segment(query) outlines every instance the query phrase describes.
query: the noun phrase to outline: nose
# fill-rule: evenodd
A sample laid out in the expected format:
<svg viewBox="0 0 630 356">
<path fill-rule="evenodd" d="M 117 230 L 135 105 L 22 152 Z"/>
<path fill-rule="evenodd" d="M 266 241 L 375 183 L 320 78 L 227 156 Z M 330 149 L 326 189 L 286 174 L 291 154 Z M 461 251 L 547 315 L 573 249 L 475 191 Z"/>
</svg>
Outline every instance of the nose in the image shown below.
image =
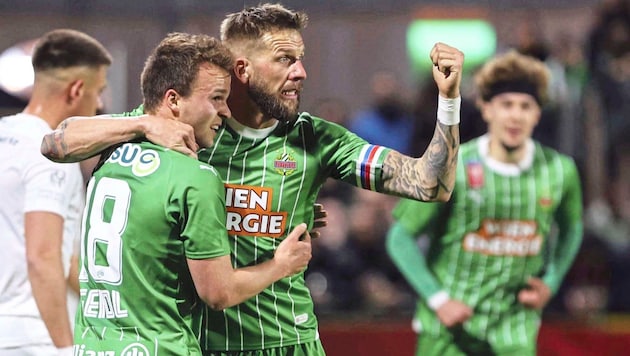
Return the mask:
<svg viewBox="0 0 630 356">
<path fill-rule="evenodd" d="M 302 60 L 296 60 L 294 64 L 291 66 L 293 67 L 289 79 L 294 80 L 303 80 L 307 78 L 307 74 L 303 64 Z"/>
<path fill-rule="evenodd" d="M 227 118 L 231 117 L 231 109 L 230 111 L 228 104 L 227 106 L 227 102 L 223 102 L 217 109 L 218 115 L 223 118 Z"/>
</svg>

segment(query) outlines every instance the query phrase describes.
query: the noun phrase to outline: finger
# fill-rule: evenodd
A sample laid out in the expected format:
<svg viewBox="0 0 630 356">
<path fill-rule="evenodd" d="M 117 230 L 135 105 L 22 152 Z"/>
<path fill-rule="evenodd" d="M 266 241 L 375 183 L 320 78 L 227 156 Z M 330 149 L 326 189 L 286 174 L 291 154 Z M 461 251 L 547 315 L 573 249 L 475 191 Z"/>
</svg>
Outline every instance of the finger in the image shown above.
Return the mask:
<svg viewBox="0 0 630 356">
<path fill-rule="evenodd" d="M 437 42 L 432 48 L 430 52 L 430 57 L 435 65 L 437 65 L 438 61 L 446 56 L 453 58 L 456 56 L 457 50 L 454 48 L 447 45 L 443 43 Z"/>
<path fill-rule="evenodd" d="M 464 313 L 466 317 L 466 319 L 469 319 L 471 316 L 472 318 L 473 312 L 472 308 L 468 307 L 465 309 L 465 313 Z"/>
<path fill-rule="evenodd" d="M 445 73 L 457 73 L 461 71 L 460 66 L 459 64 L 454 61 L 450 60 L 440 60 L 436 66 L 433 68 L 437 68 L 440 72 L 447 74 Z"/>
<path fill-rule="evenodd" d="M 321 228 L 327 226 L 327 221 L 325 220 L 317 220 L 313 222 L 313 229 L 316 229 Z"/>
<path fill-rule="evenodd" d="M 304 242 L 311 243 L 311 237 L 310 232 L 305 230 L 304 235 L 303 233 L 300 239 L 300 240 Z"/>
<path fill-rule="evenodd" d="M 313 212 L 315 220 L 320 219 L 327 217 L 327 212 L 328 211 L 324 210 L 323 205 L 319 204 L 314 204 L 314 208 Z"/>
<path fill-rule="evenodd" d="M 186 155 L 193 158 L 197 159 L 198 157 L 196 151 L 192 151 L 189 147 L 179 144 L 181 145 L 176 145 L 171 148 L 171 149 L 175 151 Z"/>
<path fill-rule="evenodd" d="M 188 148 L 194 152 L 195 152 L 199 151 L 199 147 L 194 137 L 194 134 L 192 137 L 189 135 L 185 135 L 184 138 L 184 142 Z"/>
<path fill-rule="evenodd" d="M 430 52 L 430 56 L 432 63 L 436 66 L 438 65 L 439 55 L 439 43 L 435 43 Z"/>
<path fill-rule="evenodd" d="M 537 293 L 530 291 L 521 291 L 518 296 L 519 302 L 522 304 L 530 306 L 534 304 L 537 300 Z"/>
<path fill-rule="evenodd" d="M 320 232 L 316 231 L 309 231 L 311 239 L 317 239 L 321 236 Z"/>
<path fill-rule="evenodd" d="M 317 220 L 325 218 L 328 216 L 327 211 L 323 210 L 319 211 L 315 211 L 314 214 L 314 219 Z"/>
<path fill-rule="evenodd" d="M 306 224 L 304 223 L 300 223 L 302 224 L 297 225 L 291 232 L 287 238 L 288 239 L 299 239 L 301 235 L 303 235 L 307 228 Z"/>
</svg>

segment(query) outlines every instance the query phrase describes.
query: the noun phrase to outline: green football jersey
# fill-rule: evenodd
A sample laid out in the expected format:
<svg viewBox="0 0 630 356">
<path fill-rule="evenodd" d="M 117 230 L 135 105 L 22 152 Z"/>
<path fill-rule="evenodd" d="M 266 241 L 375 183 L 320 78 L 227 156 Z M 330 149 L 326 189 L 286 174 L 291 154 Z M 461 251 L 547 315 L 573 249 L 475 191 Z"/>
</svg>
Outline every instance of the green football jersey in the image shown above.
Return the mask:
<svg viewBox="0 0 630 356">
<path fill-rule="evenodd" d="M 226 184 L 227 227 L 231 246 L 234 267 L 242 267 L 262 262 L 271 258 L 280 241 L 298 224 L 304 222 L 312 225 L 314 204 L 321 186 L 330 177 L 363 188 L 377 191 L 382 189 L 381 173 L 382 163 L 389 150 L 383 147 L 372 145 L 340 126 L 304 113 L 295 122 L 278 124 L 267 129 L 257 130 L 245 127 L 232 119 L 217 133 L 214 146 L 199 152 L 199 159 L 212 165 L 219 171 Z M 310 294 L 302 273 L 278 281 L 253 298 L 237 306 L 219 312 L 206 308 L 201 338 L 202 350 L 255 350 L 293 345 L 318 339 L 317 323 Z"/>
<path fill-rule="evenodd" d="M 210 166 L 181 154 L 147 142 L 139 143 L 126 143 L 115 149 L 90 180 L 87 191 L 87 202 L 83 219 L 80 265 L 80 305 L 77 311 L 75 331 L 75 355 L 99 354 L 142 355 L 201 355 L 197 336 L 200 325 L 194 325 L 193 314 L 199 314 L 204 304 L 198 298 L 187 264 L 187 259 L 205 259 L 228 255 L 230 251 L 225 226 L 225 189 L 219 174 Z"/>
<path fill-rule="evenodd" d="M 580 180 L 573 159 L 529 140 L 527 156 L 519 165 L 508 165 L 488 157 L 488 136 L 484 136 L 461 145 L 454 191 L 450 201 L 444 204 L 429 204 L 403 199 L 392 214 L 413 235 L 428 234 L 431 241 L 426 257 L 428 268 L 451 298 L 462 301 L 473 308 L 474 315 L 462 327 L 471 339 L 487 340 L 495 351 L 518 345 L 531 345 L 535 342 L 540 322 L 540 311 L 526 308 L 517 301 L 517 294 L 524 287 L 529 276 L 541 278 L 553 268 L 549 259 L 553 249 L 550 238 L 552 227 L 557 224 L 560 237 L 575 226 L 581 226 L 582 206 Z M 422 333 L 439 336 L 446 331 L 424 298 L 419 301 L 415 320 Z"/>
</svg>

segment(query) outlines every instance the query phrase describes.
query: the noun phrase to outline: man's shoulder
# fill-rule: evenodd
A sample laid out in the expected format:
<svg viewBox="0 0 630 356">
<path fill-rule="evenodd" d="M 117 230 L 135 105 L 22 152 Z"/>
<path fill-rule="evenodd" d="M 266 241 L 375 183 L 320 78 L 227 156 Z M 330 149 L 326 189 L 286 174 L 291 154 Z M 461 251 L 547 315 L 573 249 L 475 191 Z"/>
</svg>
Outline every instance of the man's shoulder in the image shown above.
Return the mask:
<svg viewBox="0 0 630 356">
<path fill-rule="evenodd" d="M 120 166 L 121 169 L 131 169 L 130 173 L 137 177 L 160 176 L 168 180 L 174 179 L 187 184 L 196 181 L 208 182 L 210 180 L 215 179 L 221 181 L 220 176 L 216 170 L 211 166 L 196 159 L 147 141 L 140 142 L 130 142 L 122 144 L 112 151 L 107 158 L 104 165 L 110 165 Z"/>
<path fill-rule="evenodd" d="M 459 153 L 462 157 L 473 156 L 478 156 L 479 154 L 480 137 L 476 137 L 469 140 L 460 144 Z"/>
<path fill-rule="evenodd" d="M 350 131 L 345 127 L 333 122 L 327 120 L 318 116 L 313 115 L 307 112 L 302 112 L 296 121 L 296 126 L 302 125 L 311 127 L 314 133 L 344 133 Z"/>
<path fill-rule="evenodd" d="M 557 159 L 566 164 L 571 164 L 571 165 L 575 164 L 573 157 L 559 151 L 554 148 L 545 145 L 537 141 L 534 141 L 536 146 L 536 149 L 540 154 L 536 156 L 540 156 L 541 153 L 544 159 L 548 161 L 553 159 Z"/>
<path fill-rule="evenodd" d="M 0 128 L 2 133 L 11 133 L 17 136 L 18 135 L 25 138 L 34 140 L 41 144 L 41 140 L 44 135 L 52 131 L 49 125 L 42 119 L 36 116 L 20 113 L 14 115 L 2 117 L 0 120 Z"/>
</svg>

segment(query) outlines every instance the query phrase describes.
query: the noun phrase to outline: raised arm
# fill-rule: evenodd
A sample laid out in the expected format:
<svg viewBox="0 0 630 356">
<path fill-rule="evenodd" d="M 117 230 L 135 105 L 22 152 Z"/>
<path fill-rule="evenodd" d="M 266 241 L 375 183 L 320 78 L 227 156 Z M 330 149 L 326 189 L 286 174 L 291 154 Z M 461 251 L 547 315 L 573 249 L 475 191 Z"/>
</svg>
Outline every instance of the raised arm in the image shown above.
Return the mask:
<svg viewBox="0 0 630 356">
<path fill-rule="evenodd" d="M 433 48 L 430 55 L 433 63 L 433 76 L 439 90 L 437 121 L 436 128 L 432 139 L 425 153 L 419 158 L 414 158 L 403 155 L 395 151 L 390 152 L 383 162 L 383 169 L 384 189 L 386 193 L 423 201 L 447 201 L 450 197 L 454 186 L 459 144 L 459 120 L 461 100 L 460 93 L 460 87 L 464 56 L 462 52 L 453 47 L 438 42 Z"/>
<path fill-rule="evenodd" d="M 148 116 L 126 117 L 114 117 L 102 115 L 94 117 L 72 117 L 65 120 L 52 132 L 44 136 L 41 147 L 41 153 L 50 160 L 57 162 L 77 162 L 96 155 L 108 147 L 119 143 L 145 137 L 152 142 L 196 158 L 196 153 L 199 148 L 195 141 L 193 129 L 188 125 L 175 120 L 161 120 L 155 117 Z"/>
</svg>

